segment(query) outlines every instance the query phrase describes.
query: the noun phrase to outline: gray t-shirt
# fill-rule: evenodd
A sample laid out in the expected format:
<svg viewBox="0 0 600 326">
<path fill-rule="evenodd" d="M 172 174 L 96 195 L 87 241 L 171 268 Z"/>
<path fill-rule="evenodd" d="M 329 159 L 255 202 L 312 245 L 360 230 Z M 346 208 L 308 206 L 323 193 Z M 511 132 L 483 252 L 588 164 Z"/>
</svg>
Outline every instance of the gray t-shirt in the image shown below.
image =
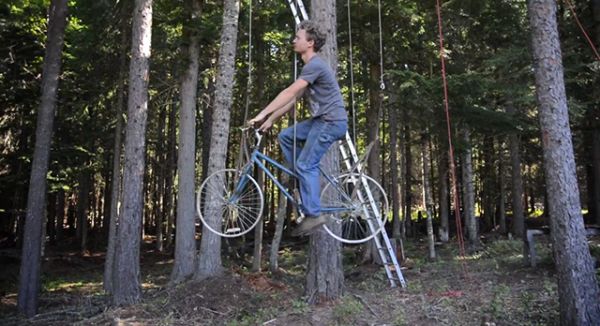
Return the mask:
<svg viewBox="0 0 600 326">
<path fill-rule="evenodd" d="M 315 54 L 305 65 L 299 77 L 309 83 L 308 89 L 310 101 L 311 113 L 313 117 L 321 117 L 325 120 L 332 121 L 346 120 L 348 119 L 340 89 L 334 74 L 328 63 Z"/>
</svg>

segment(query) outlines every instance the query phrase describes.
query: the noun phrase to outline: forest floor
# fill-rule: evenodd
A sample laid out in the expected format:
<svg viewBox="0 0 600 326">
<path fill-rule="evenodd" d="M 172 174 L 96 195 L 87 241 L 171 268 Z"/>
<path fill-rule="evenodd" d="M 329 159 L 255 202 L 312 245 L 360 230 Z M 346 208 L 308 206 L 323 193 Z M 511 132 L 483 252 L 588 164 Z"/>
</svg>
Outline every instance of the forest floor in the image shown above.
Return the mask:
<svg viewBox="0 0 600 326">
<path fill-rule="evenodd" d="M 225 262 L 227 271 L 223 277 L 199 282 L 188 282 L 171 288 L 167 284 L 173 261 L 170 255 L 154 252 L 151 242 L 143 244 L 141 257 L 143 288 L 143 302 L 129 307 L 117 308 L 108 306 L 108 298 L 102 291 L 103 255 L 60 252 L 49 252 L 44 262 L 39 315 L 28 320 L 16 315 L 18 263 L 4 263 L 0 275 L 0 324 L 5 325 L 303 325 L 555 325 L 559 321 L 557 286 L 550 250 L 546 240 L 539 243 L 538 251 L 542 258 L 537 268 L 526 267 L 523 262 L 521 241 L 497 240 L 488 242 L 479 253 L 461 259 L 457 256 L 458 246 L 454 243 L 437 246 L 438 259 L 432 262 L 427 259 L 425 242 L 421 241 L 405 243 L 405 251 L 410 258 L 404 263 L 403 272 L 408 285 L 405 289 L 391 288 L 382 267 L 355 263 L 360 254 L 357 247 L 345 247 L 344 252 L 345 280 L 345 295 L 336 301 L 318 305 L 307 305 L 303 292 L 306 263 L 306 244 L 283 248 L 280 253 L 280 272 L 273 274 L 268 272 L 254 273 L 249 271 L 250 257 Z M 600 250 L 600 240 L 591 244 Z"/>
</svg>

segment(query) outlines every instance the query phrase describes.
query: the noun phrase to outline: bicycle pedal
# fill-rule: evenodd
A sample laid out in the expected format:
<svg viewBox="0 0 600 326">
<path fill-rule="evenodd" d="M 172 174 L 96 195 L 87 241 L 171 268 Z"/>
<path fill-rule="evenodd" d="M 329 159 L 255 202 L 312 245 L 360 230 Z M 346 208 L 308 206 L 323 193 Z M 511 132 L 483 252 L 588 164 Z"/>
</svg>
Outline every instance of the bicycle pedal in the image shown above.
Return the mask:
<svg viewBox="0 0 600 326">
<path fill-rule="evenodd" d="M 226 230 L 225 233 L 227 234 L 232 233 L 236 233 L 241 231 L 241 229 L 239 228 L 230 228 Z"/>
<path fill-rule="evenodd" d="M 296 224 L 299 224 L 304 220 L 305 216 L 302 212 L 299 212 L 298 217 L 296 219 Z"/>
</svg>

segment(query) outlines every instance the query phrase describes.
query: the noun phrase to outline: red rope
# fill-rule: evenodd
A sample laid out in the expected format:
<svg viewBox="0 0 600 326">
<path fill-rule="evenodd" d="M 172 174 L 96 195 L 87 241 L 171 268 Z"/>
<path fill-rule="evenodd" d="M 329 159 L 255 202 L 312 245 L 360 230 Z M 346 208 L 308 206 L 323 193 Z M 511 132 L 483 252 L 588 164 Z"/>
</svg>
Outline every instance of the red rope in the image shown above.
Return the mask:
<svg viewBox="0 0 600 326">
<path fill-rule="evenodd" d="M 569 0 L 565 0 L 565 1 L 568 5 L 572 13 L 575 20 L 589 44 L 593 51 L 595 55 L 597 60 L 600 61 L 600 55 L 597 50 L 596 47 L 591 39 L 585 29 L 582 25 L 575 11 L 574 7 L 570 1 Z"/>
<path fill-rule="evenodd" d="M 454 148 L 452 142 L 452 137 L 449 108 L 448 91 L 444 54 L 445 52 L 443 40 L 442 21 L 440 0 L 436 0 L 436 7 L 438 22 L 438 27 L 440 47 L 440 54 L 441 68 L 444 96 L 444 107 L 446 118 L 449 149 L 450 172 L 454 196 L 454 208 L 457 231 L 457 237 L 459 245 L 461 257 L 465 258 L 465 248 L 463 236 L 461 219 L 459 210 L 460 206 L 459 201 L 459 193 L 457 184 L 455 160 L 454 155 Z M 463 258 L 463 269 L 467 275 Z"/>
</svg>

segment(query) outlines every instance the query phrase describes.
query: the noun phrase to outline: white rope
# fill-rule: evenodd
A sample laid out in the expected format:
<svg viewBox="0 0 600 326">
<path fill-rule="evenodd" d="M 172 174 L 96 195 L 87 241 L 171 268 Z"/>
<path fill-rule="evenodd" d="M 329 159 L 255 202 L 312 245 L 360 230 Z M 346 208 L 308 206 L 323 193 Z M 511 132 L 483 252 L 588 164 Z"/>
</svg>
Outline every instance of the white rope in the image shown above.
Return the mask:
<svg viewBox="0 0 600 326">
<path fill-rule="evenodd" d="M 380 65 L 380 88 L 382 91 L 385 90 L 384 76 L 383 59 L 383 42 L 382 25 L 381 4 L 381 0 L 378 0 L 378 9 L 379 39 L 379 43 Z"/>
<path fill-rule="evenodd" d="M 351 100 L 352 122 L 352 131 L 353 143 L 356 144 L 356 116 L 355 101 L 354 84 L 353 61 L 353 45 L 352 38 L 351 9 L 350 0 L 347 0 L 347 8 L 348 24 L 349 46 L 349 52 L 350 88 Z"/>
</svg>

